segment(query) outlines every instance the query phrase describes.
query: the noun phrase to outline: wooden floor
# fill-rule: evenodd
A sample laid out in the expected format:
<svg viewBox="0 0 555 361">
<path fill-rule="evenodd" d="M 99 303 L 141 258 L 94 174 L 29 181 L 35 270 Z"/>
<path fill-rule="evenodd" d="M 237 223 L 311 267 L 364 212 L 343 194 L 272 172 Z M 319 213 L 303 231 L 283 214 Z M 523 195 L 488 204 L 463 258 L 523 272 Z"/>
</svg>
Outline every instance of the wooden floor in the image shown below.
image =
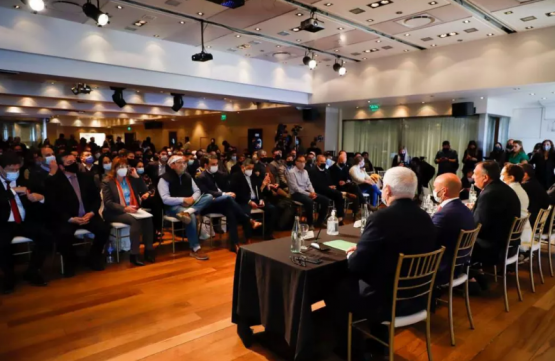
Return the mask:
<svg viewBox="0 0 555 361">
<path fill-rule="evenodd" d="M 37 288 L 20 283 L 15 294 L 0 297 L 0 361 L 46 361 L 50 360 L 113 361 L 142 360 L 155 361 L 192 360 L 222 361 L 282 360 L 257 344 L 248 350 L 243 346 L 230 319 L 235 255 L 224 249 L 210 251 L 211 261 L 203 262 L 188 257 L 184 244 L 180 244 L 176 255 L 171 254 L 171 245 L 163 245 L 159 252 L 159 263 L 133 269 L 126 260 L 117 265 L 110 265 L 105 272 L 93 272 L 82 269 L 73 279 L 63 279 L 55 275 L 59 265 L 54 266 L 48 288 Z M 446 308 L 442 307 L 433 315 L 432 334 L 434 360 L 513 361 L 555 361 L 555 278 L 551 278 L 544 258 L 544 268 L 547 272 L 545 285 L 541 285 L 537 277 L 536 294 L 531 293 L 528 272 L 522 271 L 520 276 L 524 292 L 524 302 L 518 302 L 513 276 L 509 281 L 511 312 L 505 313 L 500 286 L 495 285 L 488 295 L 471 299 L 476 329 L 470 331 L 462 297 L 455 298 L 456 347 L 450 347 Z M 395 338 L 396 360 L 427 360 L 423 331 L 423 327 L 411 327 L 399 332 Z M 326 360 L 337 360 L 333 355 Z"/>
</svg>

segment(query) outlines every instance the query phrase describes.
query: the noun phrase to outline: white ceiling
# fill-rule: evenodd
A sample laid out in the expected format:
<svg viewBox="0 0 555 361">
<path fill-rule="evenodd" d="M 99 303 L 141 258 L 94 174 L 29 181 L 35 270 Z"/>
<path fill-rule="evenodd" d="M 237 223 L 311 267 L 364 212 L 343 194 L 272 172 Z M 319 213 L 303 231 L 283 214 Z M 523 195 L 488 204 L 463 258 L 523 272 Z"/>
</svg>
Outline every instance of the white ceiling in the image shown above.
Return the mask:
<svg viewBox="0 0 555 361">
<path fill-rule="evenodd" d="M 334 19 L 324 16 L 318 16 L 325 24 L 325 30 L 316 33 L 291 31 L 311 15 L 306 9 L 300 9 L 284 0 L 248 0 L 243 8 L 231 9 L 203 0 L 135 0 L 143 4 L 174 12 L 174 15 L 135 6 L 116 0 L 100 0 L 101 10 L 111 15 L 109 28 L 196 46 L 200 46 L 200 24 L 196 21 L 184 18 L 180 14 L 208 20 L 231 27 L 260 34 L 271 39 L 242 34 L 238 39 L 236 33 L 226 28 L 208 25 L 205 31 L 205 43 L 212 49 L 220 50 L 271 61 L 301 64 L 304 49 L 288 45 L 293 43 L 361 61 L 370 60 L 410 51 L 421 51 L 418 47 L 431 48 L 433 43 L 437 47 L 487 38 L 489 33 L 495 36 L 506 36 L 505 32 L 474 14 L 453 0 L 390 0 L 389 4 L 375 8 L 369 7 L 373 0 L 299 0 L 305 4 L 317 8 L 343 20 Z M 555 16 L 550 17 L 545 14 L 555 11 L 555 0 L 545 0 L 522 2 L 518 0 L 466 0 L 514 31 L 526 31 L 555 25 Z M 45 0 L 47 7 L 41 14 L 90 25 L 95 23 L 84 15 L 80 7 L 68 5 L 67 1 L 82 5 L 86 0 Z M 407 26 L 416 15 L 428 15 L 431 23 L 413 27 Z M 0 7 L 20 6 L 20 11 L 31 11 L 19 0 L 1 0 Z M 132 24 L 139 20 L 146 20 L 147 24 L 139 28 Z M 441 33 L 459 33 L 448 38 L 438 38 Z M 320 54 L 320 59 L 333 60 L 333 55 Z M 363 13 L 353 14 L 352 9 L 362 9 Z M 528 17 L 536 17 L 528 22 L 520 20 Z M 277 52 L 285 53 L 281 58 L 273 55 Z M 379 49 L 368 54 L 363 51 L 371 49 Z M 475 32 L 464 32 L 474 28 Z M 289 33 L 280 35 L 283 30 Z"/>
</svg>

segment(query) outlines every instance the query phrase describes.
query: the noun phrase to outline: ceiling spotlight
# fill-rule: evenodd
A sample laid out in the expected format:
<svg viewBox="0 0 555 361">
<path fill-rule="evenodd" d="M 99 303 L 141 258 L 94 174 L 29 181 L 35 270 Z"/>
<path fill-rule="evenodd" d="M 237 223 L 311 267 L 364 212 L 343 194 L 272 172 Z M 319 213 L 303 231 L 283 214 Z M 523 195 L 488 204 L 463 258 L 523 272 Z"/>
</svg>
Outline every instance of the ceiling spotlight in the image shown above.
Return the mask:
<svg viewBox="0 0 555 361">
<path fill-rule="evenodd" d="M 481 100 L 485 99 L 483 98 L 485 97 L 480 97 Z"/>
<path fill-rule="evenodd" d="M 202 12 L 197 12 L 197 15 L 202 16 L 205 14 Z"/>
<path fill-rule="evenodd" d="M 404 52 L 409 52 L 409 49 L 405 49 Z"/>
<path fill-rule="evenodd" d="M 382 41 L 381 40 L 377 40 L 376 43 L 381 43 Z"/>
<path fill-rule="evenodd" d="M 546 97 L 542 97 L 542 100 L 546 100 L 547 98 Z"/>
<path fill-rule="evenodd" d="M 531 96 L 535 95 L 535 93 L 530 93 Z"/>
<path fill-rule="evenodd" d="M 422 103 L 423 104 L 425 104 L 424 100 Z"/>
<path fill-rule="evenodd" d="M 363 57 L 362 60 L 367 60 L 367 58 L 365 57 Z"/>
<path fill-rule="evenodd" d="M 324 6 L 329 7 L 333 5 L 333 3 L 328 3 L 330 2 L 326 3 L 325 2 Z"/>
<path fill-rule="evenodd" d="M 334 52 L 339 52 L 339 49 L 335 49 L 337 50 L 334 50 Z"/>
<path fill-rule="evenodd" d="M 301 13 L 296 13 L 296 16 L 301 17 L 304 15 Z"/>
<path fill-rule="evenodd" d="M 495 35 L 492 33 L 488 33 L 487 36 L 490 37 Z"/>
<path fill-rule="evenodd" d="M 255 28 L 255 31 L 260 31 L 261 29 L 262 28 L 257 28 L 259 27 Z"/>
<path fill-rule="evenodd" d="M 100 11 L 99 6 L 99 0 L 97 0 L 97 6 L 93 5 L 90 1 L 92 0 L 87 0 L 87 4 L 86 2 L 82 7 L 83 11 L 87 17 L 88 17 L 96 21 L 98 26 L 101 27 L 106 25 L 109 24 L 109 15 Z"/>
<path fill-rule="evenodd" d="M 281 48 L 281 45 L 276 45 L 277 48 Z"/>
<path fill-rule="evenodd" d="M 184 104 L 182 96 L 182 94 L 171 93 L 173 94 L 171 94 L 173 97 L 173 106 L 170 108 L 174 111 L 177 112 L 182 108 Z"/>
<path fill-rule="evenodd" d="M 299 27 L 296 27 L 291 29 L 293 32 L 299 32 L 301 29 Z"/>
<path fill-rule="evenodd" d="M 317 65 L 317 61 L 315 59 L 311 59 L 309 62 L 308 66 L 310 70 L 314 70 L 315 69 Z"/>
<path fill-rule="evenodd" d="M 338 26 L 337 30 L 341 31 L 345 29 L 343 27 L 339 27 Z"/>
<path fill-rule="evenodd" d="M 118 5 L 115 7 L 119 10 L 122 10 L 123 8 L 123 6 L 119 5 Z"/>
<path fill-rule="evenodd" d="M 553 12 L 546 13 L 546 16 L 550 17 L 555 16 L 555 11 L 551 11 Z"/>
<path fill-rule="evenodd" d="M 513 11 L 508 11 L 504 12 L 505 15 L 509 15 L 513 14 Z"/>
<path fill-rule="evenodd" d="M 160 38 L 160 36 L 158 35 L 152 35 L 156 38 Z"/>
<path fill-rule="evenodd" d="M 14 5 L 13 8 L 16 9 L 20 9 L 20 6 L 18 5 Z"/>
<path fill-rule="evenodd" d="M 391 0 L 383 0 L 376 2 L 366 5 L 373 9 L 386 5 L 393 3 L 393 1 Z"/>
<path fill-rule="evenodd" d="M 178 23 L 182 24 L 185 24 L 185 21 L 181 21 Z"/>
<path fill-rule="evenodd" d="M 437 1 L 432 1 L 428 3 L 430 4 L 428 5 L 437 5 Z"/>
<path fill-rule="evenodd" d="M 431 44 L 431 47 L 435 47 L 438 45 L 436 44 Z"/>
<path fill-rule="evenodd" d="M 372 19 L 368 19 L 365 21 L 370 22 L 374 22 L 374 20 Z"/>
<path fill-rule="evenodd" d="M 299 43 L 303 41 L 300 39 L 296 39 L 296 42 L 300 42 Z"/>
<path fill-rule="evenodd" d="M 365 52 L 363 53 L 370 53 L 370 50 L 368 49 L 363 51 Z"/>
<path fill-rule="evenodd" d="M 334 65 L 333 66 L 333 70 L 339 74 L 340 76 L 344 76 L 345 75 L 347 71 L 344 65 L 344 62 L 338 63 L 336 58 L 336 61 Z"/>
<path fill-rule="evenodd" d="M 208 49 L 210 49 L 212 47 L 209 45 L 205 47 Z"/>
<path fill-rule="evenodd" d="M 127 104 L 123 97 L 123 91 L 125 88 L 114 87 L 110 87 L 111 90 L 114 90 L 114 94 L 112 95 L 112 99 L 116 105 L 117 105 L 121 108 L 125 107 Z"/>
<path fill-rule="evenodd" d="M 462 22 L 466 24 L 470 23 L 470 20 L 465 20 Z"/>
<path fill-rule="evenodd" d="M 528 26 L 524 28 L 527 30 L 529 30 L 535 28 L 532 26 Z"/>
<path fill-rule="evenodd" d="M 240 38 L 242 36 L 238 34 L 234 36 L 237 38 Z"/>
<path fill-rule="evenodd" d="M 407 33 L 403 35 L 406 37 L 411 36 L 409 35 L 411 34 Z"/>
<path fill-rule="evenodd" d="M 41 11 L 44 10 L 45 6 L 44 0 L 28 0 L 27 3 L 31 9 L 35 12 Z M 18 9 L 19 7 L 15 8 Z"/>
<path fill-rule="evenodd" d="M 92 90 L 90 86 L 84 83 L 79 83 L 77 84 L 71 88 L 71 90 L 75 95 L 82 94 L 90 94 L 91 90 Z"/>
</svg>

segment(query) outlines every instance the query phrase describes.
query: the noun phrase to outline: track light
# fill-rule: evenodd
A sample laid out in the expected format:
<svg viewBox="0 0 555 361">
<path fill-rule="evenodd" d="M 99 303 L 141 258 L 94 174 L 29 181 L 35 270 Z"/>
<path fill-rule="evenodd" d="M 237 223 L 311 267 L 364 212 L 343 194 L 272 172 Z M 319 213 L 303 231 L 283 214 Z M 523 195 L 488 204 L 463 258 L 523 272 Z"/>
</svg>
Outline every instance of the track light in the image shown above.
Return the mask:
<svg viewBox="0 0 555 361">
<path fill-rule="evenodd" d="M 317 61 L 314 59 L 315 55 L 313 53 L 310 57 L 308 53 L 306 53 L 305 56 L 302 61 L 303 61 L 303 64 L 308 66 L 310 70 L 314 70 L 315 69 L 317 65 Z"/>
<path fill-rule="evenodd" d="M 86 16 L 96 21 L 98 26 L 101 27 L 106 25 L 109 24 L 109 15 L 100 11 L 99 7 L 99 0 L 97 0 L 97 4 L 96 6 L 90 2 L 92 0 L 87 0 L 87 3 L 84 4 L 82 8 Z"/>
<path fill-rule="evenodd" d="M 334 63 L 333 68 L 333 70 L 337 72 L 340 76 L 344 76 L 345 75 L 347 71 L 344 65 L 344 62 L 338 63 L 336 59 L 335 65 Z"/>
<path fill-rule="evenodd" d="M 84 83 L 79 83 L 74 86 L 71 89 L 74 95 L 83 94 L 90 94 L 90 93 L 92 90 L 90 86 Z"/>
<path fill-rule="evenodd" d="M 45 9 L 45 5 L 44 0 L 27 0 L 22 2 L 26 3 L 34 12 L 38 12 L 41 11 Z"/>
<path fill-rule="evenodd" d="M 121 108 L 125 107 L 127 104 L 123 97 L 123 90 L 126 88 L 110 87 L 111 90 L 114 90 L 114 95 L 113 93 L 112 99 L 116 105 L 117 105 Z"/>
<path fill-rule="evenodd" d="M 171 93 L 173 94 L 171 94 L 173 97 L 174 103 L 172 107 L 170 108 L 174 111 L 177 112 L 182 108 L 184 104 L 182 96 L 182 94 Z"/>
</svg>

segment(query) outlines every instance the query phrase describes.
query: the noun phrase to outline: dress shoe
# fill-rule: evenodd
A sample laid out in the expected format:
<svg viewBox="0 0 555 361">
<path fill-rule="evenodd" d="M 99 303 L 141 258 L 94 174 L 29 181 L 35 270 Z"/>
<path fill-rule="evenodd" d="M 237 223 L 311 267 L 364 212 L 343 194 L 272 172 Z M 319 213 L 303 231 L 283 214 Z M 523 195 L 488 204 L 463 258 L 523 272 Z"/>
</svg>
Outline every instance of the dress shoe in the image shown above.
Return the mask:
<svg viewBox="0 0 555 361">
<path fill-rule="evenodd" d="M 150 250 L 146 249 L 144 255 L 144 257 L 146 261 L 151 263 L 155 263 L 155 253 L 154 249 Z"/>
<path fill-rule="evenodd" d="M 27 271 L 24 275 L 24 279 L 29 283 L 36 286 L 42 287 L 47 286 L 47 283 L 41 274 L 40 271 Z"/>
<path fill-rule="evenodd" d="M 6 295 L 9 294 L 13 293 L 15 289 L 15 280 L 13 279 L 4 279 L 2 290 L 2 293 Z"/>
<path fill-rule="evenodd" d="M 251 222 L 252 229 L 257 229 L 261 227 L 262 225 L 262 223 L 251 219 L 250 224 Z"/>
<path fill-rule="evenodd" d="M 131 263 L 136 266 L 143 266 L 145 265 L 140 258 L 140 256 L 138 255 L 130 255 L 130 263 Z"/>
</svg>

